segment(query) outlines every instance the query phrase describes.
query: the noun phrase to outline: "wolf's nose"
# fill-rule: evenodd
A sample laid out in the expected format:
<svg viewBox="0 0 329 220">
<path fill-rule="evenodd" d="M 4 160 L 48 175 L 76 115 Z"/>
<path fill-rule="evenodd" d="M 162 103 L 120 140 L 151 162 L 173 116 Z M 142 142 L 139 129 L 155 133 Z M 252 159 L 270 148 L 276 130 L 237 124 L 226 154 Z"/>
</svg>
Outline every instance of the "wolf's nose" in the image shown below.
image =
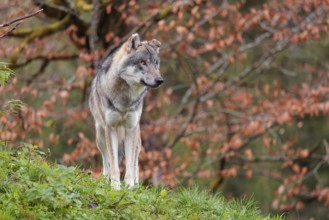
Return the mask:
<svg viewBox="0 0 329 220">
<path fill-rule="evenodd" d="M 161 85 L 164 81 L 163 78 L 159 77 L 157 78 L 155 78 L 155 83 L 156 81 L 157 85 Z"/>
</svg>

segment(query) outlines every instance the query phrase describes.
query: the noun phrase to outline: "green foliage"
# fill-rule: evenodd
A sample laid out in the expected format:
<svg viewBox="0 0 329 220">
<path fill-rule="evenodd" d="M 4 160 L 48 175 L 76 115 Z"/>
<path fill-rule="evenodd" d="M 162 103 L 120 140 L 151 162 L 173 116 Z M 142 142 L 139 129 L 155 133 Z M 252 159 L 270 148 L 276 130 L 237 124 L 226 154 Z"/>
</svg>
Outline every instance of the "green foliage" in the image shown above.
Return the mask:
<svg viewBox="0 0 329 220">
<path fill-rule="evenodd" d="M 24 103 L 20 100 L 11 100 L 9 101 L 8 101 L 6 106 L 5 109 L 0 110 L 0 115 L 3 115 L 9 113 L 15 113 L 19 111 L 22 107 Z"/>
<path fill-rule="evenodd" d="M 6 66 L 9 64 L 1 62 L 0 63 L 0 86 L 4 86 L 7 81 L 12 77 L 14 76 L 15 72 Z M 23 104 L 23 102 L 19 100 L 12 100 L 8 101 L 5 109 L 1 109 L 0 111 L 0 115 L 6 114 L 9 113 L 14 113 L 18 111 L 22 108 Z"/>
<path fill-rule="evenodd" d="M 67 167 L 56 164 L 50 165 L 45 159 L 45 153 L 39 150 L 36 146 L 24 144 L 16 150 L 10 150 L 4 146 L 0 147 L 0 219 L 107 219 L 230 219 L 282 219 L 282 217 L 263 216 L 252 200 L 234 200 L 228 201 L 217 195 L 209 195 L 206 191 L 202 191 L 197 188 L 174 190 L 170 190 L 159 187 L 151 187 L 147 188 L 141 187 L 130 190 L 124 188 L 119 191 L 112 190 L 107 180 L 101 178 L 97 180 L 92 178 L 85 172 L 74 167 Z"/>
<path fill-rule="evenodd" d="M 4 85 L 7 81 L 8 80 L 14 75 L 14 71 L 7 67 L 8 64 L 6 63 L 0 62 L 0 86 L 4 86 Z"/>
</svg>

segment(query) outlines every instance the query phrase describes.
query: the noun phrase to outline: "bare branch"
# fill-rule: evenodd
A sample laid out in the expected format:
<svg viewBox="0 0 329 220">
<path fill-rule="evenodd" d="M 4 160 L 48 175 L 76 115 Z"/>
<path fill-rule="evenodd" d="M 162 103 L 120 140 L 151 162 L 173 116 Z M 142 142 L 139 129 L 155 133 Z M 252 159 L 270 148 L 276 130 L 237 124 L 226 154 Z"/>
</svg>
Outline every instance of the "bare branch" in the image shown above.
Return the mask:
<svg viewBox="0 0 329 220">
<path fill-rule="evenodd" d="M 14 64 L 11 65 L 12 68 L 18 68 L 23 67 L 34 61 L 41 60 L 43 61 L 46 60 L 50 61 L 63 60 L 77 59 L 79 57 L 78 54 L 66 54 L 62 53 L 64 54 L 55 54 L 41 55 L 37 55 L 37 56 L 26 59 L 25 61 L 20 63 Z"/>
<path fill-rule="evenodd" d="M 11 29 L 0 36 L 0 39 L 6 36 L 10 33 L 14 31 L 22 22 L 22 21 L 18 22 L 17 22 L 14 27 L 11 28 Z"/>
<path fill-rule="evenodd" d="M 3 27 L 5 27 L 17 22 L 21 21 L 28 18 L 32 17 L 36 15 L 42 11 L 44 10 L 42 9 L 39 10 L 31 14 L 26 15 L 12 20 L 2 24 L 0 24 L 0 28 Z"/>
<path fill-rule="evenodd" d="M 182 137 L 184 137 L 189 124 L 193 122 L 194 119 L 197 114 L 197 111 L 200 103 L 200 99 L 196 99 L 193 106 L 192 111 L 182 127 L 182 128 L 174 138 L 173 141 L 172 141 L 167 145 L 169 148 L 173 148 Z"/>
<path fill-rule="evenodd" d="M 45 61 L 44 59 L 38 71 L 34 74 L 33 74 L 31 78 L 27 80 L 27 84 L 28 86 L 37 78 L 44 73 L 45 70 L 49 63 L 49 60 L 45 59 Z"/>
<path fill-rule="evenodd" d="M 52 3 L 48 1 L 40 0 L 33 0 L 33 2 L 39 6 L 44 7 L 46 11 L 44 12 L 47 13 L 47 8 L 49 8 L 60 12 L 64 12 L 65 14 L 69 14 L 78 18 L 78 15 L 75 10 L 70 7 L 67 7 Z"/>
</svg>

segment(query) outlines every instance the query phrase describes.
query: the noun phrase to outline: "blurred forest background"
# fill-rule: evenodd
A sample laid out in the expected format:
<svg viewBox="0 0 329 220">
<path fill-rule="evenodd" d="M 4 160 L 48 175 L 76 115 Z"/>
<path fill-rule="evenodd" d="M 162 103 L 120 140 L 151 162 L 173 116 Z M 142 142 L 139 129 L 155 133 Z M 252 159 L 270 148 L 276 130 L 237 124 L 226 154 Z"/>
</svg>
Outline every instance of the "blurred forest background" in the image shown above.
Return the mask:
<svg viewBox="0 0 329 220">
<path fill-rule="evenodd" d="M 6 141 L 9 146 L 21 141 L 38 145 L 49 153 L 50 160 L 91 169 L 95 178 L 101 174 L 101 157 L 95 143 L 94 125 L 87 103 L 90 83 L 101 60 L 116 49 L 133 33 L 138 32 L 143 40 L 157 39 L 162 42 L 161 53 L 161 70 L 166 82 L 160 89 L 150 91 L 145 100 L 143 117 L 141 123 L 143 147 L 140 158 L 140 177 L 144 184 L 160 184 L 171 187 L 190 186 L 196 184 L 215 193 L 220 193 L 229 198 L 239 198 L 252 197 L 259 202 L 264 212 L 283 213 L 290 219 L 329 219 L 329 61 L 329 0 L 270 0 L 264 1 L 242 0 L 163 0 L 159 1 L 133 0 L 3 0 L 0 9 L 0 29 L 0 60 L 17 73 L 5 86 L 0 87 L 1 112 L 0 117 L 0 140 Z M 10 100 L 21 100 L 25 105 L 15 114 L 9 114 L 5 110 L 10 107 Z M 35 13 L 40 9 L 44 10 L 31 17 L 6 25 L 10 20 Z"/>
</svg>

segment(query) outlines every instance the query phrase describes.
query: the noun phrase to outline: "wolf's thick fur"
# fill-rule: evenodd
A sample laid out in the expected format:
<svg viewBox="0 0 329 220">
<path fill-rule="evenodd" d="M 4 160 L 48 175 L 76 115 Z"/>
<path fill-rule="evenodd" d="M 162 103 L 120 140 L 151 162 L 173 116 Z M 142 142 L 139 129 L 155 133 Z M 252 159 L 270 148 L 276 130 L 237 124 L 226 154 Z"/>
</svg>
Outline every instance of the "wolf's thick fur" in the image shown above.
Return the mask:
<svg viewBox="0 0 329 220">
<path fill-rule="evenodd" d="M 163 81 L 159 70 L 160 60 L 158 54 L 161 43 L 156 40 L 146 41 L 140 42 L 139 34 L 133 34 L 116 52 L 107 58 L 98 71 L 92 83 L 89 101 L 90 109 L 95 120 L 96 134 L 96 141 L 103 158 L 103 174 L 107 176 L 111 179 L 111 184 L 116 190 L 120 188 L 119 154 L 120 148 L 124 148 L 126 163 L 126 171 L 124 179 L 125 182 L 130 188 L 139 182 L 138 171 L 138 158 L 141 146 L 140 128 L 139 123 L 142 111 L 143 99 L 148 89 L 158 87 Z"/>
</svg>

